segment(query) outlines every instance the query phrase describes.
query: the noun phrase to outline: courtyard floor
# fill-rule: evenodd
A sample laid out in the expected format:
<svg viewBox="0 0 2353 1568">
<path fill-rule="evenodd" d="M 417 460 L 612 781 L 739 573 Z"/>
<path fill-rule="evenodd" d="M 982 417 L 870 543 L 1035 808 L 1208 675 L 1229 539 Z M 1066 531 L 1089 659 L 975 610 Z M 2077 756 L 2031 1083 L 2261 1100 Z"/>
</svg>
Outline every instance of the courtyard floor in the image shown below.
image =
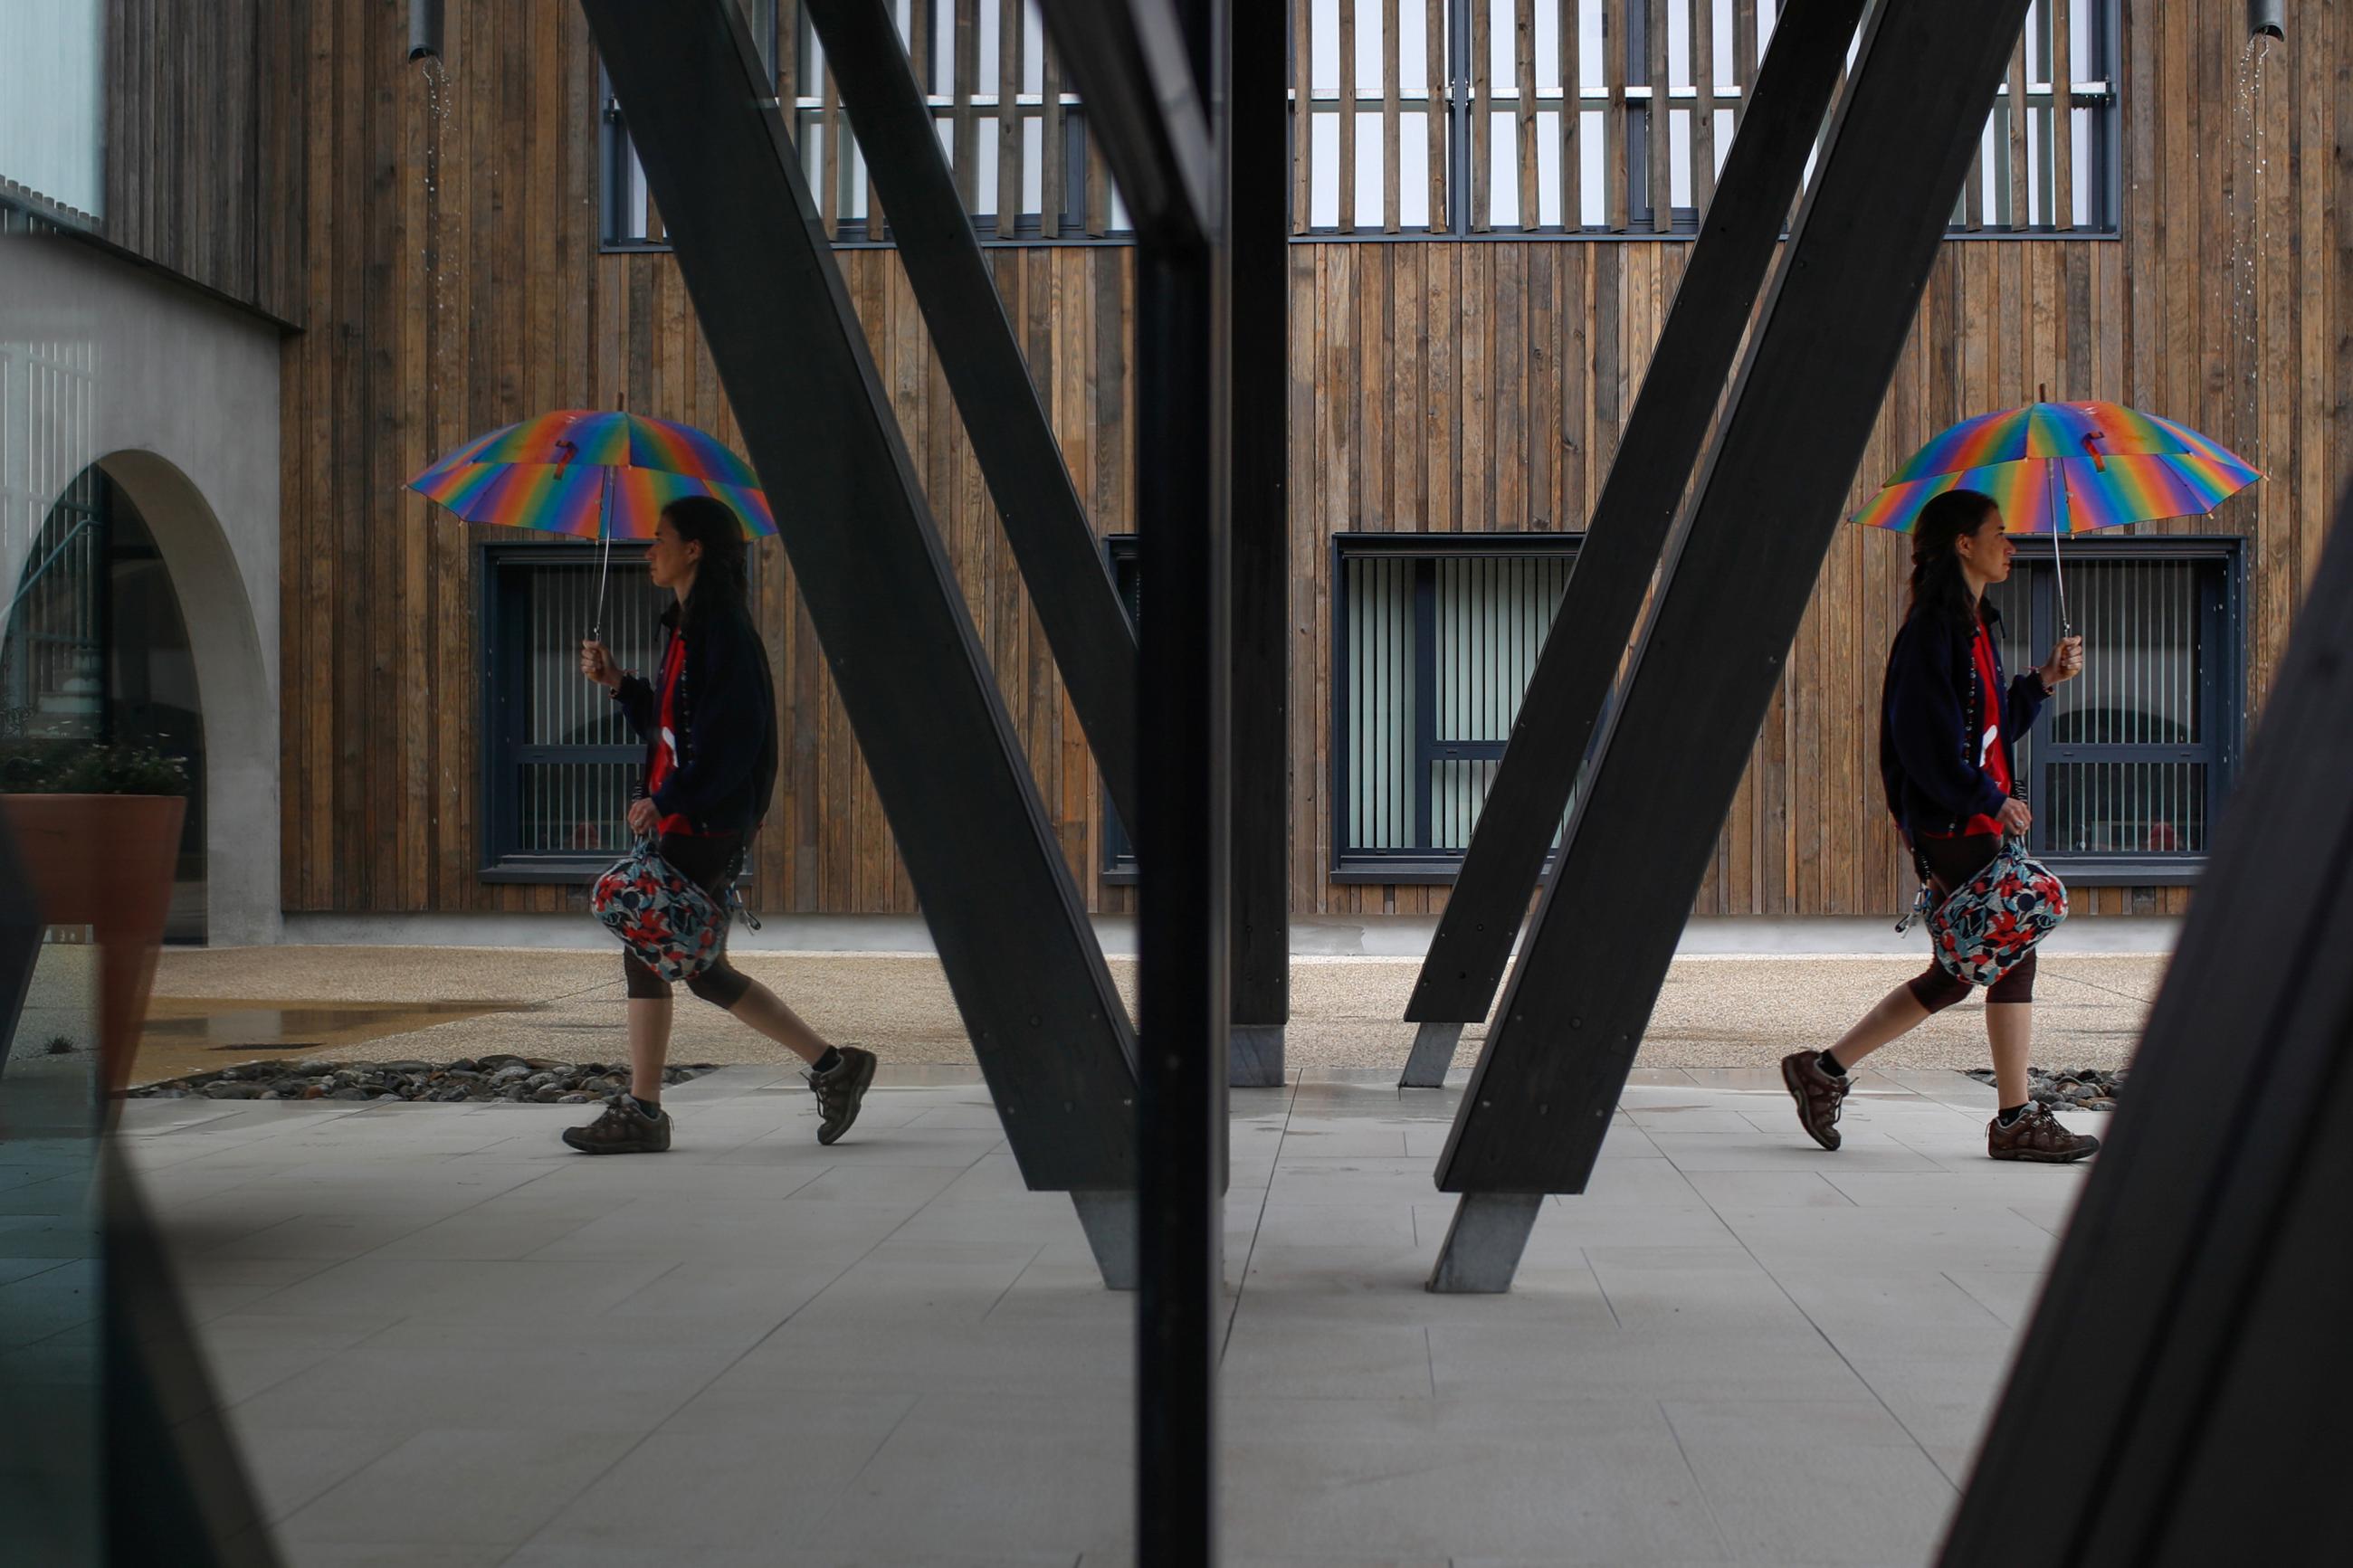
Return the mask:
<svg viewBox="0 0 2353 1568">
<path fill-rule="evenodd" d="M 495 1051 L 579 1062 L 622 1057 L 622 989 L 616 951 L 313 946 L 165 951 L 159 968 L 138 1077 L 148 1081 L 268 1057 L 446 1061 Z M 1765 1066 L 1798 1047 L 1825 1046 L 1892 986 L 1919 972 L 1925 957 L 1706 956 L 1676 960 L 1641 1050 L 1642 1065 L 1679 1068 Z M 868 1046 L 893 1064 L 971 1064 L 975 1058 L 936 959 L 911 954 L 748 952 L 736 960 L 746 973 L 770 984 L 829 1039 Z M 1410 1048 L 1414 1027 L 1400 1022 L 1419 962 L 1406 958 L 1294 956 L 1288 1061 L 1303 1068 L 1400 1069 Z M 2126 1063 L 2164 971 L 2160 956 L 2053 952 L 2042 955 L 2037 994 L 2037 1064 L 2110 1069 Z M 679 1062 L 786 1063 L 786 1053 L 712 1008 L 681 995 L 671 1058 Z M 1885 1067 L 1967 1068 L 1986 1063 L 1981 1010 L 1974 999 L 1935 1019 L 1875 1058 Z M 1134 962 L 1114 957 L 1111 972 L 1134 1007 Z M 1457 1063 L 1468 1067 L 1485 1027 L 1472 1026 Z"/>
<path fill-rule="evenodd" d="M 1131 1556 L 1133 1300 L 1103 1290 L 1067 1198 L 1025 1192 L 976 1072 L 954 1066 L 888 1068 L 849 1141 L 820 1149 L 806 1089 L 782 1064 L 741 1064 L 670 1091 L 678 1143 L 668 1156 L 589 1160 L 556 1142 L 580 1108 L 132 1101 L 121 1122 L 237 1437 L 292 1565 L 554 1568 L 644 1563 L 880 1565 L 1120 1563 Z M 1420 1289 L 1452 1208 L 1430 1178 L 1460 1090 L 1398 1091 L 1388 1069 L 1306 1068 L 1287 1088 L 1234 1094 L 1223 1373 L 1224 1532 L 1233 1563 L 1920 1564 L 1930 1556 L 2085 1171 L 1989 1163 L 1987 1091 L 1948 1069 L 1864 1073 L 1836 1154 L 1806 1141 L 1768 1069 L 1639 1068 L 1588 1193 L 1548 1204 L 1512 1295 L 1435 1298 Z M 40 1210 L 39 1184 L 22 1180 L 0 1202 L 19 1216 Z"/>
</svg>

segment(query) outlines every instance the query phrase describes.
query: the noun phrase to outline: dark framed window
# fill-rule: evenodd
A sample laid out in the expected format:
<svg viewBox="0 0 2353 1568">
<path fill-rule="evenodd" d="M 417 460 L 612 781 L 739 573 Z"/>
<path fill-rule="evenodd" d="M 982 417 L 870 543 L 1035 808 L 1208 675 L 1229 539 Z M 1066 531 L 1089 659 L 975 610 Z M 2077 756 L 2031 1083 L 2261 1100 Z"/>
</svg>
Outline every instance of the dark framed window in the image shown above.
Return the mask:
<svg viewBox="0 0 2353 1568">
<path fill-rule="evenodd" d="M 1050 62 L 1039 0 L 1023 0 L 1010 11 L 991 0 L 960 22 L 956 0 L 887 0 L 942 142 L 965 190 L 972 216 L 985 243 L 1127 243 L 1130 220 L 1099 159 L 1092 158 L 1086 107 L 1068 89 L 1068 73 Z M 809 16 L 793 6 L 789 38 L 780 27 L 778 0 L 739 0 L 774 77 L 807 183 L 828 236 L 840 247 L 889 244 L 890 230 L 840 100 L 826 70 L 824 50 Z M 624 111 L 599 69 L 605 249 L 665 250 L 669 244 L 628 133 Z"/>
<path fill-rule="evenodd" d="M 641 780 L 644 750 L 607 693 L 578 674 L 578 647 L 595 621 L 600 567 L 596 545 L 483 545 L 483 692 L 482 874 L 487 880 L 582 882 L 600 872 L 629 846 L 625 813 Z M 603 638 L 622 668 L 648 674 L 660 656 L 663 596 L 648 588 L 639 562 L 641 546 L 616 546 L 604 615 Z"/>
<path fill-rule="evenodd" d="M 1565 590 L 1580 538 L 1573 534 L 1517 533 L 1484 535 L 1336 535 L 1333 546 L 1332 747 L 1334 879 L 1340 881 L 1445 881 L 1453 879 L 1502 756 L 1520 701 Z"/>
<path fill-rule="evenodd" d="M 1595 238 L 1692 237 L 1786 0 L 1403 0 L 1392 14 L 1353 0 L 1304 0 L 1292 10 L 1293 154 L 1300 163 L 1293 234 L 1380 240 L 1526 235 Z M 1955 237 L 2116 230 L 2119 0 L 2076 0 L 2065 9 L 2066 47 L 2053 35 L 2062 11 L 2052 0 L 2033 0 L 2022 30 L 2026 58 L 2021 94 L 1999 87 L 1969 190 L 1952 216 Z"/>
<path fill-rule="evenodd" d="M 2236 538 L 2094 539 L 2063 545 L 2069 616 L 2085 641 L 2085 672 L 2061 688 L 2016 752 L 2034 813 L 2030 847 L 2070 880 L 2088 885 L 2166 884 L 2193 880 L 2210 848 L 2211 831 L 2240 762 L 2244 721 L 2243 542 Z M 1992 592 L 2004 615 L 2004 660 L 2014 673 L 2037 667 L 2062 632 L 2056 578 L 2048 539 L 2022 539 L 2010 585 Z"/>
</svg>

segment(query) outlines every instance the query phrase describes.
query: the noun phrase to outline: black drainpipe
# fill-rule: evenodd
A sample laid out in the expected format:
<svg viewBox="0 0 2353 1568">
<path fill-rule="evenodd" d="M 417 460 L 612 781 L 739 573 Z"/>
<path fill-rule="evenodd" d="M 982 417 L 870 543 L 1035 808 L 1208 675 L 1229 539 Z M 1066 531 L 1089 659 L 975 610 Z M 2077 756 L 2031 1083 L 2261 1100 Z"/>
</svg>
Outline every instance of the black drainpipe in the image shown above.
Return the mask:
<svg viewBox="0 0 2353 1568">
<path fill-rule="evenodd" d="M 2259 35 L 2267 35 L 2274 38 L 2284 40 L 2284 11 L 2285 0 L 2248 0 L 2247 11 L 2250 37 Z"/>
<path fill-rule="evenodd" d="M 427 58 L 442 58 L 444 0 L 409 0 L 409 41 L 407 58 L 412 62 Z"/>
</svg>

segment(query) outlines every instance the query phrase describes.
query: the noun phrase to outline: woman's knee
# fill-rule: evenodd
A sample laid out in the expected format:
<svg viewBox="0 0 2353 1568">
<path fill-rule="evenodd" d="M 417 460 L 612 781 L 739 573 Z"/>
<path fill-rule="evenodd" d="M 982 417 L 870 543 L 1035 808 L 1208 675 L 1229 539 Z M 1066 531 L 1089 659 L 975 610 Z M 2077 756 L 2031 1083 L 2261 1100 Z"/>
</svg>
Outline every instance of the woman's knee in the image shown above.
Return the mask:
<svg viewBox="0 0 2353 1568">
<path fill-rule="evenodd" d="M 731 1012 L 750 988 L 751 981 L 723 961 L 687 981 L 689 989 L 696 997 Z"/>
<path fill-rule="evenodd" d="M 1968 984 L 1952 975 L 1937 964 L 1933 963 L 1926 971 L 1908 983 L 1908 988 L 1915 1001 L 1930 1015 L 1943 1011 L 1966 997 L 1971 988 Z"/>
</svg>

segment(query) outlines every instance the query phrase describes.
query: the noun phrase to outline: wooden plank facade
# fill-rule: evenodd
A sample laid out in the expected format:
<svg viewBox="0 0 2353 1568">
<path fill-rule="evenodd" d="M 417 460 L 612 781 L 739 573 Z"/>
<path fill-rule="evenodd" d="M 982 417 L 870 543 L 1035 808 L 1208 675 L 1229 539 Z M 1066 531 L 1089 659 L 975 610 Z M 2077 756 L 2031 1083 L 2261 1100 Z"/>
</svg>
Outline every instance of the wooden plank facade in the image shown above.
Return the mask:
<svg viewBox="0 0 2353 1568">
<path fill-rule="evenodd" d="M 481 879 L 478 531 L 433 515 L 401 480 L 470 434 L 553 407 L 618 405 L 737 436 L 671 259 L 657 250 L 600 251 L 597 69 L 571 0 L 449 0 L 449 79 L 435 89 L 400 57 L 398 7 L 379 0 L 314 0 L 270 44 L 291 153 L 268 161 L 260 210 L 291 217 L 269 256 L 297 258 L 284 383 L 284 901 L 289 911 L 554 910 L 576 905 L 579 889 Z M 2245 619 L 2250 702 L 2259 702 L 2353 463 L 2353 258 L 2342 213 L 2353 211 L 2353 18 L 2336 2 L 2295 7 L 2295 35 L 2239 97 L 2242 9 L 2232 0 L 2125 0 L 2120 234 L 1956 239 L 1946 247 L 1856 486 L 1858 500 L 1927 434 L 1968 414 L 2049 395 L 2110 398 L 2187 421 L 2241 450 L 2273 478 L 2190 528 L 2244 535 L 2252 571 Z M 1300 234 L 1292 246 L 1294 911 L 1430 913 L 1444 888 L 1333 880 L 1331 535 L 1339 531 L 1577 531 L 1597 493 L 1687 255 L 1684 237 L 1380 237 L 1398 226 L 1396 85 L 1376 77 L 1365 132 L 1392 152 L 1380 198 L 1352 212 L 1370 240 Z M 1721 839 L 1702 913 L 1884 913 L 1904 901 L 1905 868 L 1879 801 L 1873 758 L 1878 668 L 1900 610 L 1907 556 L 1901 540 L 1852 529 L 1841 533 Z M 1101 792 L 893 251 L 864 246 L 838 252 L 1014 720 L 1091 907 L 1130 909 L 1134 891 L 1103 879 Z M 761 562 L 759 599 L 783 698 L 782 786 L 757 858 L 755 903 L 767 911 L 911 912 L 913 900 L 780 554 Z M 1131 528 L 1131 252 L 1080 241 L 992 248 L 999 287 L 1100 531 Z M 2082 901 L 2103 911 L 2179 910 L 2186 888 L 2104 889 Z M 1535 124 L 1504 118 L 1522 203 L 1537 192 Z M 1393 51 L 1399 7 L 1362 4 L 1347 14 L 1382 18 Z M 1563 156 L 1549 177 L 1573 204 L 1580 170 Z M 1470 200 L 1482 220 L 1494 190 L 1481 162 Z M 1752 8 L 1726 53 L 1754 58 Z M 1478 81 L 1482 95 L 1530 90 L 1523 77 Z M 1448 182 L 1433 156 L 1426 184 L 1442 206 Z M 1613 68 L 1609 112 L 1627 101 Z"/>
</svg>

